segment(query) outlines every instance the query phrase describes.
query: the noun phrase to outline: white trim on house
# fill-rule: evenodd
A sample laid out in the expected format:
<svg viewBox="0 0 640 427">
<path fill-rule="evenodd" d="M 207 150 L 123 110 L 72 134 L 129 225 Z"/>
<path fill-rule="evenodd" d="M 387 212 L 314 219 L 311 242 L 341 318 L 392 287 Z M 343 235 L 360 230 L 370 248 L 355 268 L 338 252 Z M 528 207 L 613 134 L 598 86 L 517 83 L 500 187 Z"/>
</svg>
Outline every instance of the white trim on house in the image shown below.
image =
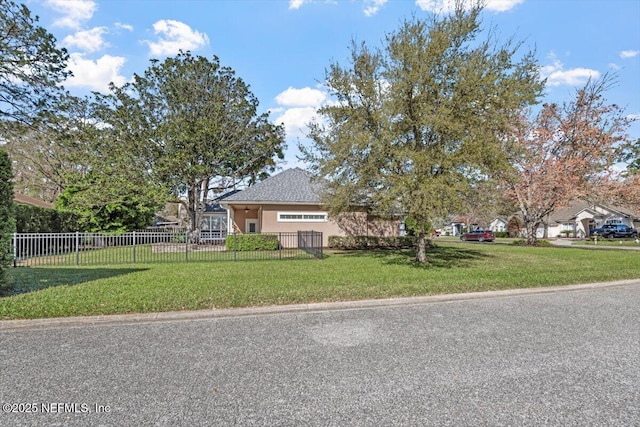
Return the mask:
<svg viewBox="0 0 640 427">
<path fill-rule="evenodd" d="M 245 233 L 248 234 L 253 234 L 260 233 L 259 224 L 259 220 L 254 218 L 246 218 L 245 221 Z M 255 225 L 252 231 L 251 225 Z"/>
<path fill-rule="evenodd" d="M 283 212 L 277 212 L 277 221 L 280 222 L 328 222 L 328 214 L 325 212 L 293 212 L 285 211 Z"/>
</svg>

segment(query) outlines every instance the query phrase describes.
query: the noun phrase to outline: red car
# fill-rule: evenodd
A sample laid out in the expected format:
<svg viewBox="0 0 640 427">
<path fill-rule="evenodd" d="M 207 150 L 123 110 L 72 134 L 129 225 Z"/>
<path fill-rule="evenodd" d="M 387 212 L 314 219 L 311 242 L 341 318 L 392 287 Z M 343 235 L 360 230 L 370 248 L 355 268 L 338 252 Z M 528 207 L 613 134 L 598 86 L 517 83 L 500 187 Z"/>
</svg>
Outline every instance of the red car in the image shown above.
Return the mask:
<svg viewBox="0 0 640 427">
<path fill-rule="evenodd" d="M 465 233 L 460 236 L 461 241 L 474 241 L 483 242 L 485 241 L 490 242 L 494 240 L 494 233 L 489 230 L 477 229 L 470 232 Z"/>
</svg>

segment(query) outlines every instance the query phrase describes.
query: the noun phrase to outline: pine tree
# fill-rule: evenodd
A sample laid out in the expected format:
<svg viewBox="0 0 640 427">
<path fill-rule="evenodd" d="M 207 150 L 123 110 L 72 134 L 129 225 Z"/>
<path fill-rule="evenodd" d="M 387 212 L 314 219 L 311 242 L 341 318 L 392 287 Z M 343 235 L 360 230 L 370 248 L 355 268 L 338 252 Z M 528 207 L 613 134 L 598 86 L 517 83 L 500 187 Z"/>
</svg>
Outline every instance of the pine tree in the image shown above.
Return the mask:
<svg viewBox="0 0 640 427">
<path fill-rule="evenodd" d="M 0 287 L 7 286 L 7 281 L 6 272 L 11 264 L 13 254 L 11 242 L 12 242 L 12 235 L 15 231 L 15 221 L 13 213 L 13 190 L 11 162 L 8 155 L 4 149 L 0 149 Z"/>
</svg>

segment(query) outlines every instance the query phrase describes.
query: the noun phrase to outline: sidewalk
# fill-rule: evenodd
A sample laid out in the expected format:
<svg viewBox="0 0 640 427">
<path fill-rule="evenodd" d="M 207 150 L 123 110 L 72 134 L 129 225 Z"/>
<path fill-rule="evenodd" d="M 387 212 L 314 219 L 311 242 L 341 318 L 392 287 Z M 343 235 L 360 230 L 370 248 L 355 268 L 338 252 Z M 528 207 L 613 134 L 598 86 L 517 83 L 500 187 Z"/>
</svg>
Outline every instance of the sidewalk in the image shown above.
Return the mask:
<svg viewBox="0 0 640 427">
<path fill-rule="evenodd" d="M 580 239 L 562 238 L 556 239 L 548 239 L 550 243 L 556 246 L 563 247 L 571 247 L 589 249 L 608 249 L 629 250 L 633 250 L 640 251 L 640 243 L 633 246 L 629 246 L 621 245 L 621 241 L 612 240 L 603 238 L 599 239 L 597 245 L 574 245 L 573 242 L 581 241 Z"/>
</svg>

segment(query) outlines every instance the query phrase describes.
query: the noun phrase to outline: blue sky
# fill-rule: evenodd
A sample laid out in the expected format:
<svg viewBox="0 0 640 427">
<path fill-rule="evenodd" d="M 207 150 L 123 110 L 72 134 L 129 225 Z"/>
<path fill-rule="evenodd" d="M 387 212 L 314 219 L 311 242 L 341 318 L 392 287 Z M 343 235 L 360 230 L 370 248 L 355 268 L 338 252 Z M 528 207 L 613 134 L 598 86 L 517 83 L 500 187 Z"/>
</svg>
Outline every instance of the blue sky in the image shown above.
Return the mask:
<svg viewBox="0 0 640 427">
<path fill-rule="evenodd" d="M 143 74 L 151 58 L 162 59 L 182 49 L 207 57 L 218 56 L 222 64 L 233 68 L 249 85 L 259 100 L 262 111 L 270 111 L 273 122 L 286 124 L 287 136 L 286 167 L 301 165 L 296 159 L 298 140 L 304 143 L 305 124 L 312 120 L 317 107 L 328 100 L 322 85 L 325 68 L 335 60 L 347 66 L 350 41 L 354 39 L 378 46 L 386 34 L 398 28 L 401 21 L 412 16 L 426 18 L 436 11 L 443 14 L 450 5 L 450 0 L 29 0 L 25 3 L 40 19 L 40 24 L 57 38 L 59 45 L 67 48 L 71 56 L 69 67 L 75 74 L 64 86 L 78 96 L 93 90 L 105 92 L 109 81 L 123 85 L 134 73 Z M 640 0 L 488 0 L 483 15 L 484 27 L 496 27 L 498 36 L 504 40 L 512 36 L 524 42 L 523 49 L 535 49 L 543 73 L 548 79 L 546 101 L 560 102 L 567 99 L 591 77 L 598 77 L 608 72 L 616 72 L 618 83 L 607 94 L 608 100 L 624 107 L 628 115 L 640 118 Z M 634 139 L 640 137 L 640 122 L 635 122 L 629 133 Z"/>
</svg>

